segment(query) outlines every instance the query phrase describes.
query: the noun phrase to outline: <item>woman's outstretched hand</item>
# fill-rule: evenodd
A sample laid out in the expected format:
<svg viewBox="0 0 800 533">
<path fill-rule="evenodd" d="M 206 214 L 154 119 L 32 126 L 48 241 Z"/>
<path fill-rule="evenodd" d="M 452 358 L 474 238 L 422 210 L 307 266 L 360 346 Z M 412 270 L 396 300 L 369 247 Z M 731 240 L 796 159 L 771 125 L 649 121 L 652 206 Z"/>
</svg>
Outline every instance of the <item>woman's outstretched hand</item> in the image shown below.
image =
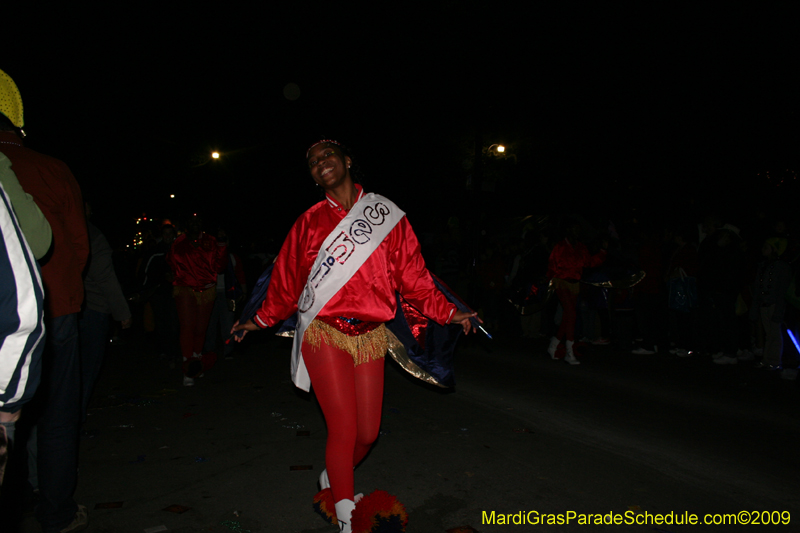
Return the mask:
<svg viewBox="0 0 800 533">
<path fill-rule="evenodd" d="M 474 318 L 480 323 L 484 322 L 478 317 L 476 312 L 472 312 L 472 313 L 460 311 L 456 311 L 453 316 L 450 324 L 460 324 L 463 328 L 465 335 L 471 331 L 476 332 L 477 330 L 470 319 Z"/>
<path fill-rule="evenodd" d="M 240 324 L 238 320 L 234 324 L 231 330 L 230 334 L 233 335 L 239 331 L 243 331 L 243 334 L 240 336 L 234 336 L 234 340 L 240 343 L 248 331 L 255 331 L 261 329 L 254 324 L 252 320 L 249 320 L 242 324 Z"/>
</svg>

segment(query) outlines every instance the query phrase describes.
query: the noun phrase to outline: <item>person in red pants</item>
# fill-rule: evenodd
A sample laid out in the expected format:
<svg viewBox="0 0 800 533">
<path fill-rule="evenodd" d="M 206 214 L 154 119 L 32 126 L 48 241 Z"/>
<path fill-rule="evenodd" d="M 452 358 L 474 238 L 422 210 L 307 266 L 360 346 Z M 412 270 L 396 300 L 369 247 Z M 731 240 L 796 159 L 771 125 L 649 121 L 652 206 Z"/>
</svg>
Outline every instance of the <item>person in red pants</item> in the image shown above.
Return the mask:
<svg viewBox="0 0 800 533">
<path fill-rule="evenodd" d="M 323 140 L 312 145 L 305 155 L 313 181 L 326 193 L 325 198 L 300 216 L 287 237 L 276 260 L 264 303 L 253 319 L 234 325 L 233 331 L 253 331 L 272 326 L 298 312 L 298 327 L 295 333 L 292 370 L 295 385 L 307 391 L 312 385 L 323 412 L 328 430 L 326 449 L 326 469 L 320 477 L 321 489 L 330 488 L 340 531 L 350 533 L 352 512 L 358 511 L 353 469 L 368 453 L 379 432 L 384 380 L 384 358 L 388 345 L 385 323 L 395 317 L 398 292 L 426 316 L 440 324 L 460 324 L 466 332 L 475 331 L 469 319 L 476 313 L 460 312 L 436 288 L 420 252 L 420 245 L 404 213 L 386 198 L 364 191 L 350 173 L 354 161 L 337 141 Z"/>
<path fill-rule="evenodd" d="M 566 353 L 565 360 L 572 365 L 580 364 L 573 352 L 577 300 L 580 289 L 579 283 L 583 269 L 598 266 L 605 260 L 607 243 L 603 242 L 603 248 L 596 255 L 591 255 L 585 245 L 579 241 L 579 237 L 581 228 L 578 222 L 572 221 L 567 225 L 565 238 L 555 245 L 551 253 L 548 264 L 547 277 L 553 279 L 555 286 L 555 293 L 563 310 L 562 319 L 556 335 L 552 337 L 548 350 L 549 354 L 554 360 L 556 351 L 562 339 L 566 339 Z"/>
<path fill-rule="evenodd" d="M 184 386 L 194 385 L 194 379 L 215 364 L 215 355 L 210 353 L 203 355 L 202 351 L 206 332 L 216 296 L 217 274 L 224 271 L 227 258 L 227 246 L 220 243 L 212 236 L 202 231 L 202 220 L 196 214 L 187 223 L 186 232 L 175 239 L 167 256 L 167 262 L 174 272 L 173 291 L 180 327 L 180 344 L 183 362 Z"/>
</svg>

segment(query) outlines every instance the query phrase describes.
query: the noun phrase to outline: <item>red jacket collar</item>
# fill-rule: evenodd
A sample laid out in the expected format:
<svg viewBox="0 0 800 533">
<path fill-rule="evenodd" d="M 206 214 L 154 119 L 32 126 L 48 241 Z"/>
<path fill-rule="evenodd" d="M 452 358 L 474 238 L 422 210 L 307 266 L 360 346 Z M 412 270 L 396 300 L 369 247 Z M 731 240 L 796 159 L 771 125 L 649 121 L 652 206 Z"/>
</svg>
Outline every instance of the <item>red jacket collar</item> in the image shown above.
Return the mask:
<svg viewBox="0 0 800 533">
<path fill-rule="evenodd" d="M 326 199 L 328 203 L 329 207 L 337 211 L 342 211 L 341 205 L 328 195 L 326 193 Z M 364 194 L 363 188 L 359 183 L 354 183 L 355 186 L 358 192 L 356 202 L 362 198 Z"/>
</svg>

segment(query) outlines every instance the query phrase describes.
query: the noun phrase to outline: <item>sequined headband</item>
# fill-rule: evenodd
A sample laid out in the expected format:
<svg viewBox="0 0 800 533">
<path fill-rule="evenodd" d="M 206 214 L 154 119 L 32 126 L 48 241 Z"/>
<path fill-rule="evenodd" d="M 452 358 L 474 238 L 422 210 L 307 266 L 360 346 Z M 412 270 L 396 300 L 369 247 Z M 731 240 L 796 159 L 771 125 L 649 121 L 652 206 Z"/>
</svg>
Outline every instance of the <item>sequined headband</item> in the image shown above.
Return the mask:
<svg viewBox="0 0 800 533">
<path fill-rule="evenodd" d="M 341 149 L 342 145 L 337 141 L 333 140 L 324 139 L 316 142 L 309 147 L 307 151 L 306 158 L 308 158 L 311 149 L 318 145 L 322 143 L 326 143 L 333 144 L 340 147 Z"/>
</svg>

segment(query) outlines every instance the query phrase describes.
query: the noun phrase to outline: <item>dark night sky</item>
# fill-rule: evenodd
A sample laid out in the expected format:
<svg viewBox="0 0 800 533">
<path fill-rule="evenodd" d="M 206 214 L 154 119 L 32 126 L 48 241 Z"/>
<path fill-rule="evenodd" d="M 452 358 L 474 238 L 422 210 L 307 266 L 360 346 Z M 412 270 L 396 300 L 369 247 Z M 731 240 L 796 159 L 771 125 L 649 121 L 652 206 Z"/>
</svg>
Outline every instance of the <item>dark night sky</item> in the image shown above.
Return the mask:
<svg viewBox="0 0 800 533">
<path fill-rule="evenodd" d="M 28 146 L 65 160 L 97 206 L 98 220 L 119 227 L 141 213 L 175 216 L 186 209 L 212 213 L 240 231 L 267 222 L 280 240 L 296 216 L 317 198 L 302 157 L 309 142 L 321 134 L 346 140 L 360 157 L 369 189 L 390 196 L 415 219 L 438 224 L 463 198 L 477 131 L 486 145 L 502 141 L 517 157 L 515 162 L 486 162 L 485 176 L 502 176 L 497 192 L 478 195 L 480 202 L 519 216 L 553 208 L 554 198 L 567 195 L 589 203 L 647 200 L 688 190 L 712 197 L 761 195 L 757 171 L 797 167 L 798 82 L 797 37 L 790 14 L 751 9 L 648 7 L 635 10 L 575 4 L 509 10 L 487 3 L 443 2 L 417 9 L 408 4 L 376 4 L 370 9 L 350 9 L 330 4 L 265 4 L 261 7 L 140 11 L 114 9 L 104 13 L 63 10 L 20 17 L 0 56 L 0 67 L 15 79 L 24 98 Z M 299 85 L 301 96 L 292 102 L 283 95 L 288 82 Z M 223 160 L 198 165 L 212 148 L 222 151 Z"/>
</svg>

